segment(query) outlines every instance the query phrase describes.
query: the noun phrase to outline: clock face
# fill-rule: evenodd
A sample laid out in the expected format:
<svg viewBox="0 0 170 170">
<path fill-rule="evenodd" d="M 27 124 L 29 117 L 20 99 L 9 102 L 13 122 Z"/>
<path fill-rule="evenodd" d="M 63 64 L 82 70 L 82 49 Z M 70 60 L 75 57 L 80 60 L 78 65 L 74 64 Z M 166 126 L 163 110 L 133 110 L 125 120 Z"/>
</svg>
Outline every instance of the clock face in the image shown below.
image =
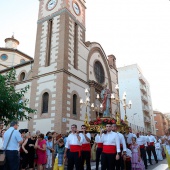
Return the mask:
<svg viewBox="0 0 170 170">
<path fill-rule="evenodd" d="M 56 5 L 57 4 L 57 0 L 49 0 L 47 3 L 47 8 L 48 10 L 52 10 Z"/>
<path fill-rule="evenodd" d="M 73 7 L 74 11 L 78 16 L 80 13 L 80 9 L 77 3 L 75 2 L 73 2 Z"/>
</svg>

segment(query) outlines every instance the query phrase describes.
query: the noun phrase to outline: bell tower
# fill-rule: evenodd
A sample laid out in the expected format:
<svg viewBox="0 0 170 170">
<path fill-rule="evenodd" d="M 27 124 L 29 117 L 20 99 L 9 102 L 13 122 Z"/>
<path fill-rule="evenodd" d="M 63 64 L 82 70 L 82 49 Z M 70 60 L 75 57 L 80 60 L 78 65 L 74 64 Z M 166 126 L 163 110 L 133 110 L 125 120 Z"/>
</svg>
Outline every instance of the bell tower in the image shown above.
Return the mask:
<svg viewBox="0 0 170 170">
<path fill-rule="evenodd" d="M 76 70 L 78 67 L 77 63 L 78 57 L 78 50 L 79 42 L 85 42 L 85 9 L 86 9 L 84 0 L 40 0 L 37 27 L 37 33 L 36 42 L 35 55 L 34 60 L 35 58 L 34 77 L 42 73 L 46 73 L 53 70 L 54 71 L 60 69 L 68 69 L 68 61 Z"/>
<path fill-rule="evenodd" d="M 31 86 L 31 98 L 30 107 L 37 109 L 37 115 L 34 115 L 29 124 L 29 129 L 34 130 L 38 127 L 44 128 L 42 121 L 52 129 L 50 130 L 56 130 L 56 128 L 58 132 L 65 132 L 68 122 L 64 122 L 63 118 L 67 118 L 71 111 L 67 111 L 71 109 L 71 99 L 67 96 L 71 96 L 70 88 L 69 84 L 73 77 L 77 77 L 78 71 L 81 67 L 79 64 L 81 63 L 83 54 L 81 51 L 83 45 L 85 41 L 85 9 L 86 9 L 84 0 L 39 0 L 39 9 L 37 25 L 37 31 L 35 49 L 34 63 L 32 73 L 33 78 Z M 43 100 L 44 93 L 47 97 L 48 103 L 48 109 L 46 109 L 47 113 L 42 112 Z"/>
</svg>

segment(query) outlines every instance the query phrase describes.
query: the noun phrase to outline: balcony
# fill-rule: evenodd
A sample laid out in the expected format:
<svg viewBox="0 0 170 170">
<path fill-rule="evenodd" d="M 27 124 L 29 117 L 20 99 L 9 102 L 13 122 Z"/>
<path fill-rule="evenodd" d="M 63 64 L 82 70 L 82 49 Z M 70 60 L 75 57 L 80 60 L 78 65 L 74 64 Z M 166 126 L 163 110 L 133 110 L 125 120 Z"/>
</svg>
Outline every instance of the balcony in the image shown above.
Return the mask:
<svg viewBox="0 0 170 170">
<path fill-rule="evenodd" d="M 145 83 L 145 79 L 140 73 L 139 78 L 139 79 L 142 84 L 147 84 Z"/>
<path fill-rule="evenodd" d="M 142 108 L 144 112 L 148 114 L 149 112 L 150 111 L 148 106 L 143 105 Z"/>
<path fill-rule="evenodd" d="M 140 84 L 140 88 L 143 93 L 146 93 L 147 92 L 145 86 L 141 85 Z"/>
<path fill-rule="evenodd" d="M 142 101 L 146 104 L 147 102 L 148 104 L 148 100 L 147 97 L 143 95 L 144 96 L 141 96 Z"/>
<path fill-rule="evenodd" d="M 144 121 L 145 123 L 149 123 L 150 124 L 151 123 L 151 119 L 148 117 L 144 117 Z"/>
</svg>

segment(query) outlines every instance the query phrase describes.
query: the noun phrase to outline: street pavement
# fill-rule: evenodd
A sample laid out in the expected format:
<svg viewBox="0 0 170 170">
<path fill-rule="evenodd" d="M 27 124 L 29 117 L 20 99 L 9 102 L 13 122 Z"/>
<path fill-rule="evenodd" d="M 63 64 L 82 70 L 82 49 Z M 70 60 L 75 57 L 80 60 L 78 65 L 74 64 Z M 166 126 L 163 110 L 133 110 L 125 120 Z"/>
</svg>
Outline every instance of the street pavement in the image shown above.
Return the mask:
<svg viewBox="0 0 170 170">
<path fill-rule="evenodd" d="M 162 160 L 164 161 L 158 161 L 158 164 L 156 164 L 154 160 L 152 160 L 153 164 L 154 165 L 148 165 L 148 170 L 169 170 L 168 167 L 168 165 L 166 159 Z M 95 162 L 91 162 L 91 170 L 95 170 Z M 65 165 L 65 170 L 67 170 L 67 168 Z M 101 164 L 99 169 L 100 170 L 101 170 Z M 85 167 L 84 169 L 86 169 Z"/>
</svg>

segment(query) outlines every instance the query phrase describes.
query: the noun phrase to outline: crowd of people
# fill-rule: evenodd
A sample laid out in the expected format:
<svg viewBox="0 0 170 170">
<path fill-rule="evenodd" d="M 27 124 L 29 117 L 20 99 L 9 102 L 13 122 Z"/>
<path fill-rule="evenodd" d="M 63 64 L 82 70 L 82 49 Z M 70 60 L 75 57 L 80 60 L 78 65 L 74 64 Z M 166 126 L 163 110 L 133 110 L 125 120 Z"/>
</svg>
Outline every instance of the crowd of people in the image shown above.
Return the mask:
<svg viewBox="0 0 170 170">
<path fill-rule="evenodd" d="M 4 165 L 0 165 L 0 169 L 5 170 L 23 170 L 28 169 L 33 170 L 35 169 L 40 170 L 44 170 L 49 168 L 53 168 L 53 170 L 64 170 L 65 165 L 68 170 L 73 170 L 74 166 L 78 170 L 85 170 L 83 169 L 91 170 L 91 162 L 92 160 L 96 162 L 96 170 L 98 170 L 101 163 L 101 170 L 139 170 L 143 170 L 148 168 L 148 165 L 153 165 L 153 158 L 156 164 L 157 163 L 167 157 L 169 168 L 170 166 L 170 157 L 168 156 L 170 152 L 170 132 L 161 138 L 154 136 L 149 131 L 147 135 L 141 132 L 134 134 L 129 126 L 128 132 L 118 132 L 117 125 L 115 124 L 106 124 L 105 128 L 101 130 L 99 134 L 91 134 L 86 130 L 86 126 L 84 124 L 78 131 L 76 123 L 71 126 L 71 131 L 67 134 L 59 134 L 56 132 L 47 132 L 45 136 L 38 129 L 35 133 L 31 133 L 26 129 L 21 129 L 18 131 L 18 121 L 12 121 L 8 129 L 3 129 L 3 123 L 0 124 L 0 155 L 5 151 L 6 161 Z"/>
</svg>

